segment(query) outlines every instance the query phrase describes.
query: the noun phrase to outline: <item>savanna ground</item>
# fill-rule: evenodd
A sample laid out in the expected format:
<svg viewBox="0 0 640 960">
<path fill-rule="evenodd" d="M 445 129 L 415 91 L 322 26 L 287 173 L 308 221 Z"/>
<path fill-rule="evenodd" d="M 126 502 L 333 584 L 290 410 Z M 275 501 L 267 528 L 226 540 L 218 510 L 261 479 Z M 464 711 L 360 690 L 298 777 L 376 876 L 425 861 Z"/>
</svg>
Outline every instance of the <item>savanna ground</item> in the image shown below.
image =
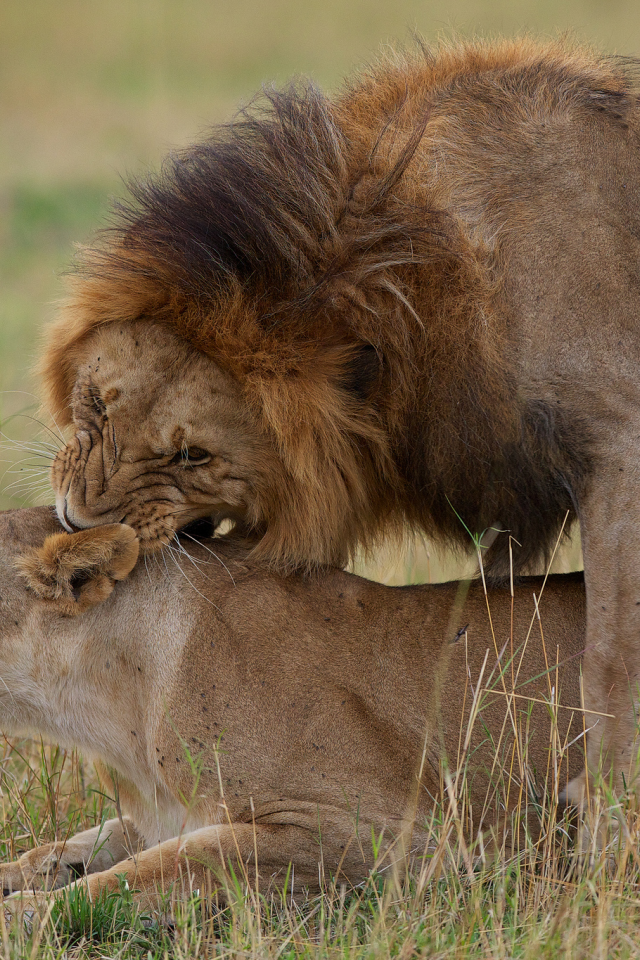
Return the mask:
<svg viewBox="0 0 640 960">
<path fill-rule="evenodd" d="M 61 293 L 60 274 L 71 260 L 72 247 L 104 222 L 111 197 L 122 192 L 121 176 L 155 167 L 169 148 L 186 144 L 214 121 L 225 118 L 264 81 L 282 82 L 292 75 L 307 74 L 329 88 L 388 41 L 409 42 L 412 29 L 431 40 L 443 33 L 571 32 L 607 51 L 640 53 L 640 12 L 632 0 L 492 0 L 306 0 L 111 0 L 103 5 L 85 0 L 2 0 L 0 7 L 0 421 L 3 434 L 0 509 L 47 501 L 46 467 L 56 425 L 39 426 L 36 389 L 29 372 L 37 351 L 38 333 Z M 473 857 L 457 830 L 464 812 L 464 780 L 433 815 L 434 856 L 417 861 L 410 876 L 390 878 L 384 870 L 355 892 L 327 882 L 325 897 L 305 905 L 263 900 L 239 878 L 230 907 L 221 912 L 196 900 L 186 905 L 172 929 L 142 923 L 124 897 L 102 904 L 79 903 L 26 933 L 5 928 L 0 910 L 0 950 L 5 957 L 161 957 L 222 956 L 297 957 L 640 956 L 640 877 L 637 870 L 638 835 L 632 800 L 618 830 L 619 855 L 608 861 L 598 855 L 576 861 L 571 829 L 562 827 L 539 845 L 524 838 L 516 855 Z M 114 814 L 114 798 L 101 794 L 90 769 L 74 754 L 30 741 L 4 741 L 0 753 L 2 817 L 0 855 L 11 858 L 34 844 L 65 836 Z M 443 558 L 427 545 L 412 542 L 402 554 L 384 549 L 365 571 L 388 582 L 442 580 L 470 567 L 459 559 Z M 496 743 L 496 792 L 491 804 L 526 779 L 526 708 L 515 754 L 507 756 Z M 576 537 L 557 554 L 556 569 L 579 567 L 579 541 Z M 555 799 L 551 795 L 536 813 L 546 826 L 553 819 Z M 530 800 L 521 788 L 521 813 Z M 543 630 L 536 624 L 536 642 L 542 642 Z M 556 762 L 563 745 L 554 744 Z"/>
</svg>

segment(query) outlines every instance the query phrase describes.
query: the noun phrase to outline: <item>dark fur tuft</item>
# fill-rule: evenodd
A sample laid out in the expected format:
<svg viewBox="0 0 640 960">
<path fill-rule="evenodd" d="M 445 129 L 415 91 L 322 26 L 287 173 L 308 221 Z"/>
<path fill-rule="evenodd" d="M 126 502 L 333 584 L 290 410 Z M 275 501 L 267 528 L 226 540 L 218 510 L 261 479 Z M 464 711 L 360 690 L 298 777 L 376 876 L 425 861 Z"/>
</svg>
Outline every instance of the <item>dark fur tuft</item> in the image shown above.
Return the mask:
<svg viewBox="0 0 640 960">
<path fill-rule="evenodd" d="M 118 210 L 119 228 L 127 245 L 144 249 L 160 258 L 189 296 L 218 299 L 222 282 L 230 277 L 255 294 L 272 286 L 288 295 L 313 281 L 322 239 L 328 240 L 344 207 L 347 173 L 344 158 L 346 148 L 345 139 L 331 116 L 330 104 L 322 94 L 311 86 L 295 90 L 265 92 L 265 99 L 244 110 L 233 123 L 216 129 L 207 141 L 166 161 L 161 176 L 131 184 L 132 206 L 121 205 Z"/>
</svg>

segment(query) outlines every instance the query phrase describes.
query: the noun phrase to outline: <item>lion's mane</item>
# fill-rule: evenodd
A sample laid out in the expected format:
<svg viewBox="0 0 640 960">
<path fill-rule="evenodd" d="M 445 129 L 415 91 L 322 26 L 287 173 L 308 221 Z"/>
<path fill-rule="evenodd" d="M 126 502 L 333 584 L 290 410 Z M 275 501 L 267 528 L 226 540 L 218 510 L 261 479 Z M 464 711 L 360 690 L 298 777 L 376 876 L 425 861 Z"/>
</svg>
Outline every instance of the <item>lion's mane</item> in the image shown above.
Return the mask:
<svg viewBox="0 0 640 960">
<path fill-rule="evenodd" d="M 481 127 L 496 100 L 531 116 L 556 117 L 587 112 L 621 124 L 633 96 L 625 66 L 556 44 L 543 47 L 525 40 L 501 45 L 455 45 L 381 63 L 332 101 L 310 85 L 268 92 L 200 144 L 167 160 L 161 174 L 131 185 L 132 202 L 117 207 L 114 226 L 80 259 L 69 301 L 50 333 L 41 369 L 51 411 L 64 422 L 75 371 L 74 348 L 95 325 L 139 318 L 162 322 L 233 375 L 277 448 L 294 485 L 258 548 L 264 557 L 286 565 L 345 556 L 376 539 L 382 527 L 405 522 L 451 543 L 464 543 L 468 536 L 460 520 L 476 531 L 498 520 L 522 546 L 515 563 L 523 567 L 548 550 L 590 471 L 587 425 L 516 391 L 516 350 L 510 340 L 501 247 L 479 219 L 474 228 L 447 209 L 447 199 L 430 180 L 426 163 L 431 135 L 452 115 L 487 137 L 487 163 L 491 162 L 491 130 Z M 498 536 L 486 559 L 499 573 L 508 563 L 508 537 Z M 464 89 L 473 76 L 473 99 Z"/>
</svg>

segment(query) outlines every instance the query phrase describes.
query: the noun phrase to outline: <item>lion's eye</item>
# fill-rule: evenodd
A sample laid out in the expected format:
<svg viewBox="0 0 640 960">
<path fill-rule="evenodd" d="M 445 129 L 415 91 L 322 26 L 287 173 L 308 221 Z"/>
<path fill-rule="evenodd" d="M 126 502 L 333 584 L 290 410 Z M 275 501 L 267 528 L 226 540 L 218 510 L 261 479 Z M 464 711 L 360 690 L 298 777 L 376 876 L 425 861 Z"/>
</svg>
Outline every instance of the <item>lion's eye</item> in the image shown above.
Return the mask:
<svg viewBox="0 0 640 960">
<path fill-rule="evenodd" d="M 192 467 L 202 465 L 208 463 L 210 459 L 210 454 L 204 449 L 197 447 L 189 447 L 183 446 L 179 452 L 171 459 L 171 464 L 186 467 Z"/>
<path fill-rule="evenodd" d="M 90 391 L 90 400 L 96 414 L 101 417 L 106 416 L 106 406 L 99 394 L 96 390 L 92 389 Z"/>
</svg>

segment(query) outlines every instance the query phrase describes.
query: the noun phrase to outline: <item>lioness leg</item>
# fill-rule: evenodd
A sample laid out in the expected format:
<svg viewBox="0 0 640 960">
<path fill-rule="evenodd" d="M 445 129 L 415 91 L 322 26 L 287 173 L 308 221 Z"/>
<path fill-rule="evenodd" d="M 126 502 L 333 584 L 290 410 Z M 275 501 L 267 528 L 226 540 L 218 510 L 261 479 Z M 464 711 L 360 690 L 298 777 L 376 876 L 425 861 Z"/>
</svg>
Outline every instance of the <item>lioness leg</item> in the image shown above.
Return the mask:
<svg viewBox="0 0 640 960">
<path fill-rule="evenodd" d="M 342 830 L 336 830 L 334 818 L 329 840 L 325 840 L 317 820 L 301 827 L 298 823 L 243 823 L 209 826 L 152 847 L 101 872 L 91 874 L 73 885 L 77 888 L 84 887 L 92 901 L 104 891 L 118 891 L 125 880 L 136 901 L 145 909 L 160 909 L 168 894 L 183 898 L 197 892 L 218 891 L 224 898 L 226 881 L 233 876 L 255 888 L 257 860 L 259 890 L 264 893 L 268 888 L 285 889 L 288 895 L 319 892 L 323 869 L 328 877 L 338 875 L 355 883 L 366 877 L 374 862 L 369 825 L 361 824 L 359 830 L 363 843 L 355 835 L 352 821 L 345 816 Z M 36 908 L 42 901 L 38 895 L 28 895 L 25 900 L 18 894 L 4 902 L 8 914 Z"/>
<path fill-rule="evenodd" d="M 42 845 L 22 855 L 18 860 L 0 866 L 0 880 L 5 897 L 13 891 L 27 889 L 47 889 L 63 887 L 80 874 L 104 871 L 143 847 L 142 842 L 134 825 L 127 817 L 122 820 L 112 819 L 97 827 L 79 833 L 67 840 Z"/>
<path fill-rule="evenodd" d="M 257 859 L 260 890 L 287 888 L 289 896 L 307 889 L 311 894 L 319 892 L 323 866 L 328 878 L 337 872 L 355 883 L 366 876 L 372 864 L 370 848 L 365 854 L 354 840 L 352 827 L 337 843 L 334 834 L 329 843 L 320 840 L 317 823 L 314 829 L 287 824 L 241 824 L 206 827 L 158 845 L 103 872 L 92 875 L 85 880 L 91 898 L 97 897 L 102 890 L 117 890 L 123 873 L 136 899 L 149 908 L 158 906 L 158 892 L 165 894 L 174 889 L 178 898 L 199 890 L 218 889 L 224 896 L 225 878 L 231 878 L 229 868 L 242 883 L 248 882 L 255 888 L 256 878 L 255 864 Z"/>
<path fill-rule="evenodd" d="M 580 518 L 584 556 L 587 605 L 587 637 L 583 669 L 585 706 L 587 730 L 587 769 L 590 779 L 600 770 L 605 776 L 612 774 L 616 790 L 636 782 L 638 773 L 637 703 L 640 674 L 640 504 L 637 497 L 639 468 L 635 465 L 635 449 L 612 452 L 608 464 L 600 464 L 581 505 Z M 583 800 L 584 780 L 578 777 L 568 786 L 568 800 L 579 803 Z"/>
</svg>

